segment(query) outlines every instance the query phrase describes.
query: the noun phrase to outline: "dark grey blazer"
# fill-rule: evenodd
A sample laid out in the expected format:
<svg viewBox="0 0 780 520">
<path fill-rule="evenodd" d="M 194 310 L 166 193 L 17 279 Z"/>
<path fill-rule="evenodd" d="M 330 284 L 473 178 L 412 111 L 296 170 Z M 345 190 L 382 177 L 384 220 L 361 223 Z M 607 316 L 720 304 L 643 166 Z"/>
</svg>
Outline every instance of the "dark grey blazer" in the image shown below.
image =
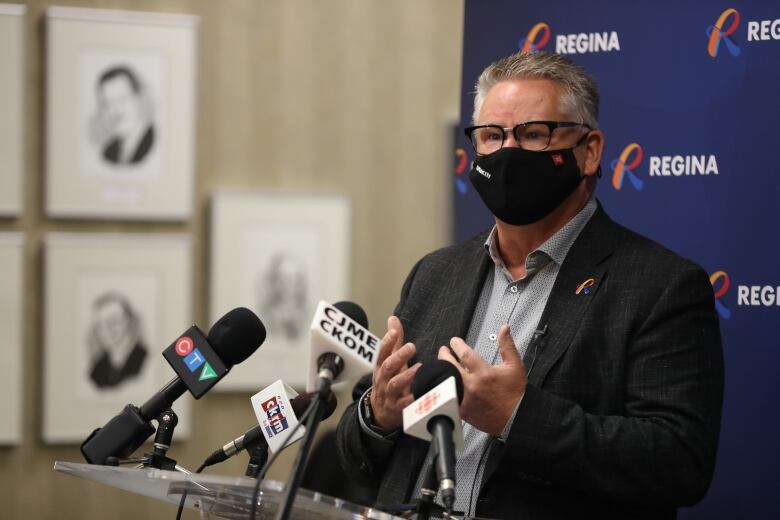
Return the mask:
<svg viewBox="0 0 780 520">
<path fill-rule="evenodd" d="M 712 477 L 719 431 L 723 384 L 723 362 L 719 326 L 708 276 L 701 268 L 612 221 L 600 206 L 573 245 L 562 266 L 538 326 L 548 325 L 548 333 L 527 351 L 525 361 L 530 381 L 505 444 L 492 441 L 477 506 L 477 516 L 527 519 L 612 518 L 676 518 L 676 507 L 695 503 L 704 496 Z M 429 254 L 418 262 L 406 280 L 396 312 L 404 326 L 406 340 L 416 343 L 419 361 L 429 360 L 453 336 L 465 337 L 487 271 L 492 266 L 483 246 L 485 234 Z M 379 486 L 377 507 L 384 510 L 408 500 L 427 450 L 427 443 L 402 435 L 393 443 L 377 441 L 361 432 L 354 403 L 345 413 L 338 427 L 338 446 L 341 463 L 352 478 Z M 589 277 L 596 280 L 588 293 L 575 294 L 576 288 Z"/>
</svg>

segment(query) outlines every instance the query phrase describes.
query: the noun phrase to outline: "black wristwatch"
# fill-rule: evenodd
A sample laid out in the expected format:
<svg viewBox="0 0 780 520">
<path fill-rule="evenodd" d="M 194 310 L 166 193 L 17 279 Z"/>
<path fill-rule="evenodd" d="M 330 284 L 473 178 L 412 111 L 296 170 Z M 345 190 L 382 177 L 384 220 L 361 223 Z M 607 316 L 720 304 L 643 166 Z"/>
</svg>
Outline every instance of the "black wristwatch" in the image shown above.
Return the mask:
<svg viewBox="0 0 780 520">
<path fill-rule="evenodd" d="M 361 403 L 363 418 L 365 425 L 373 431 L 383 437 L 387 437 L 397 432 L 397 430 L 388 430 L 381 428 L 374 423 L 373 418 L 373 411 L 371 407 L 370 400 L 371 392 L 372 388 L 369 388 L 362 397 L 362 403 Z"/>
</svg>

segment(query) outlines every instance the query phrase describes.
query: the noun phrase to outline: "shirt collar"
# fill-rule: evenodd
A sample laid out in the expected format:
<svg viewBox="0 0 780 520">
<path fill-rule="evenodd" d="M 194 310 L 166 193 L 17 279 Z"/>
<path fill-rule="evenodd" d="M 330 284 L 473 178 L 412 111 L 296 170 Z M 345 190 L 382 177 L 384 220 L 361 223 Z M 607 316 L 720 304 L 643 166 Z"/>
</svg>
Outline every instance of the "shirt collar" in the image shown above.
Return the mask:
<svg viewBox="0 0 780 520">
<path fill-rule="evenodd" d="M 569 222 L 528 255 L 526 259 L 526 270 L 532 272 L 540 268 L 538 257 L 540 253 L 552 260 L 559 266 L 561 266 L 569 250 L 580 233 L 595 212 L 599 205 L 592 196 L 585 205 Z M 487 252 L 496 266 L 505 270 L 505 265 L 498 251 L 497 236 L 497 229 L 495 224 L 487 238 L 484 245 Z"/>
</svg>

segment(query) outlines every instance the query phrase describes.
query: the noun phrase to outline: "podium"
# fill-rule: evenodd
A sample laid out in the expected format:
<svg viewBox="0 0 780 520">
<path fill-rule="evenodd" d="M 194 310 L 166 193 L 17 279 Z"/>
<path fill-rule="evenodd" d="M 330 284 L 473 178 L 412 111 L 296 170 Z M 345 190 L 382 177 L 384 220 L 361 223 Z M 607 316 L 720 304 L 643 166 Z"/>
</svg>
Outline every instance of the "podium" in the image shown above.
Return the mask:
<svg viewBox="0 0 780 520">
<path fill-rule="evenodd" d="M 215 475 L 191 474 L 161 470 L 153 468 L 136 469 L 56 461 L 54 465 L 54 471 L 100 483 L 116 488 L 163 501 L 178 506 L 183 492 L 188 493 L 184 506 L 218 518 L 235 519 L 249 519 L 252 496 L 256 481 L 247 477 L 231 477 Z M 367 508 L 342 500 L 303 489 L 298 489 L 291 518 L 304 520 L 311 519 L 361 519 L 394 520 L 400 518 L 371 508 Z M 273 519 L 284 496 L 284 483 L 266 479 L 261 482 L 256 513 L 256 519 Z"/>
</svg>

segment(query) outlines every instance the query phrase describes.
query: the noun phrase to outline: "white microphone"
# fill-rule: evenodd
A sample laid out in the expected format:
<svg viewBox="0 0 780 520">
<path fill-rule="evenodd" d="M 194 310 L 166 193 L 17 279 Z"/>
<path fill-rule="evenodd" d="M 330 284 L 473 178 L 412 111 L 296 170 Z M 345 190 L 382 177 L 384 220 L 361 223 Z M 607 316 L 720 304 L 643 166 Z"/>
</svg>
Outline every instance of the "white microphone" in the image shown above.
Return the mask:
<svg viewBox="0 0 780 520">
<path fill-rule="evenodd" d="M 263 423 L 270 423 L 267 412 L 260 417 L 264 420 L 249 429 L 243 434 L 215 450 L 204 462 L 204 466 L 209 466 L 224 461 L 249 447 L 259 443 L 261 447 L 268 448 L 268 431 Z M 294 392 L 288 393 L 288 386 L 282 386 L 285 393 L 283 400 L 289 401 L 295 418 L 301 417 L 311 403 L 316 394 L 308 393 L 295 396 Z M 331 396 L 324 413 L 324 418 L 328 418 L 333 413 L 337 404 L 335 396 Z M 264 410 L 262 404 L 274 396 L 270 395 L 267 399 L 259 400 L 257 407 L 253 402 L 253 408 L 258 416 L 260 410 Z M 274 385 L 278 385 L 278 381 L 263 390 L 263 392 L 273 391 Z M 271 408 L 266 404 L 266 408 Z M 277 423 L 282 421 L 277 419 Z"/>
<path fill-rule="evenodd" d="M 369 331 L 365 313 L 358 305 L 351 302 L 339 302 L 333 305 L 321 300 L 315 312 L 310 331 L 310 344 L 308 368 L 307 391 L 317 391 L 324 380 L 333 381 L 340 377 L 344 379 L 356 379 L 372 371 L 377 359 L 380 339 Z"/>
<path fill-rule="evenodd" d="M 452 511 L 455 499 L 455 446 L 461 451 L 463 447 L 463 436 L 462 425 L 459 413 L 459 405 L 463 397 L 463 382 L 460 374 L 455 366 L 443 360 L 433 360 L 423 364 L 415 375 L 412 385 L 412 392 L 416 400 L 403 410 L 403 427 L 406 434 L 432 442 L 433 455 L 432 462 L 435 466 L 441 496 L 447 511 Z"/>
</svg>

